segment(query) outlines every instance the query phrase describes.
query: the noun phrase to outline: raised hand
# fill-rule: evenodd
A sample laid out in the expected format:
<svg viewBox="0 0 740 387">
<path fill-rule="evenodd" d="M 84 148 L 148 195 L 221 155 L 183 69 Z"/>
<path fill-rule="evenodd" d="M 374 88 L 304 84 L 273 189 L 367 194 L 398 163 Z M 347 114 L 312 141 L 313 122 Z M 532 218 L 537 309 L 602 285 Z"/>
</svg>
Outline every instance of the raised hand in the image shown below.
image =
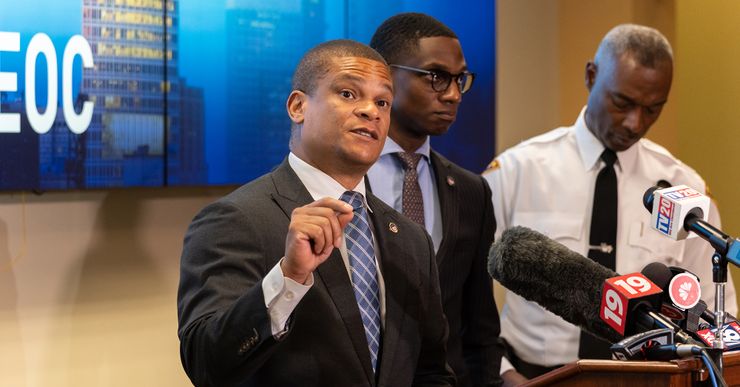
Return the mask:
<svg viewBox="0 0 740 387">
<path fill-rule="evenodd" d="M 328 258 L 334 248 L 341 245 L 344 227 L 349 223 L 353 216 L 353 208 L 347 203 L 337 199 L 329 198 L 323 198 L 306 205 L 295 209 L 291 215 L 291 220 L 286 238 L 285 257 L 281 264 L 281 268 L 285 276 L 290 278 L 301 284 L 305 283 L 311 273 Z"/>
</svg>

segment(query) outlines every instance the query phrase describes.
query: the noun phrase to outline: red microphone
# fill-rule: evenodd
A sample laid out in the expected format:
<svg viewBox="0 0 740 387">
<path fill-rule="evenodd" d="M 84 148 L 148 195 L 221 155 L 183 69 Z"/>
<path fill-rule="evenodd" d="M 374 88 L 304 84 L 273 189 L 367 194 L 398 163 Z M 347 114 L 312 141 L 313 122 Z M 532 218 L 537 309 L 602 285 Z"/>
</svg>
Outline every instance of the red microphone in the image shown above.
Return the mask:
<svg viewBox="0 0 740 387">
<path fill-rule="evenodd" d="M 635 334 L 636 312 L 644 306 L 651 310 L 654 305 L 659 304 L 661 298 L 662 290 L 641 273 L 633 273 L 607 279 L 604 284 L 600 309 L 600 316 L 602 320 L 622 336 Z"/>
</svg>

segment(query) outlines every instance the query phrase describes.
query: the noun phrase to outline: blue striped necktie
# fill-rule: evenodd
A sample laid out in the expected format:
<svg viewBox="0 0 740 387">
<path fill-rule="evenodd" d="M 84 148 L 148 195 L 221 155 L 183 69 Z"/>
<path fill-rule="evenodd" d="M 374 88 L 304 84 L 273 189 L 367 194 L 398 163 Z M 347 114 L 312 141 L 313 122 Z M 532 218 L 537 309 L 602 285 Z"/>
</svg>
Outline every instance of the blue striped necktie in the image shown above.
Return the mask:
<svg viewBox="0 0 740 387">
<path fill-rule="evenodd" d="M 381 333 L 379 291 L 373 239 L 366 208 L 365 208 L 362 194 L 352 191 L 346 191 L 340 199 L 350 204 L 354 209 L 354 215 L 351 221 L 345 228 L 344 232 L 351 271 L 351 276 L 355 297 L 359 307 L 371 358 L 371 363 L 374 373 L 376 369 L 379 351 Z"/>
</svg>

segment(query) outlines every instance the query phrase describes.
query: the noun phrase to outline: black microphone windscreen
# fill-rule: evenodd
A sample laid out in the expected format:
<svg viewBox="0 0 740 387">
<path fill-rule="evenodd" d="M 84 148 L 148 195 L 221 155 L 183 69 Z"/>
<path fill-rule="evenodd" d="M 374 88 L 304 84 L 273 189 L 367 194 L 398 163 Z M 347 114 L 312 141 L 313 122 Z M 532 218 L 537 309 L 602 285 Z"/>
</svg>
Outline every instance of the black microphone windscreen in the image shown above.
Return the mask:
<svg viewBox="0 0 740 387">
<path fill-rule="evenodd" d="M 521 226 L 517 226 L 504 231 L 500 239 L 492 245 L 489 255 L 488 269 L 490 275 L 508 289 L 528 300 L 533 301 L 567 321 L 595 335 L 612 342 L 622 340 L 621 336 L 600 319 L 599 311 L 604 280 L 619 275 L 613 271 L 567 248 L 561 244 L 536 231 Z"/>
<path fill-rule="evenodd" d="M 646 277 L 660 288 L 666 290 L 670 282 L 674 275 L 670 269 L 664 264 L 660 262 L 652 262 L 644 267 L 641 272 Z"/>
<path fill-rule="evenodd" d="M 653 210 L 654 194 L 655 191 L 660 189 L 662 188 L 658 186 L 654 186 L 649 188 L 645 191 L 645 192 L 643 196 L 643 204 L 649 213 L 652 213 Z"/>
<path fill-rule="evenodd" d="M 656 186 L 660 189 L 668 188 L 672 187 L 672 185 L 669 181 L 662 179 L 656 183 Z"/>
</svg>

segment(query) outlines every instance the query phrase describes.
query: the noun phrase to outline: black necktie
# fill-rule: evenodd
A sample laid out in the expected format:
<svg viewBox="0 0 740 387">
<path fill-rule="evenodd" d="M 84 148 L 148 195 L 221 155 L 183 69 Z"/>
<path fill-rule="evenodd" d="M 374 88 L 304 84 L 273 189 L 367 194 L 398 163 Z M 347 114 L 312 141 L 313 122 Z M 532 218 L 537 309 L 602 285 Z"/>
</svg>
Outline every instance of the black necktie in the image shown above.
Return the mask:
<svg viewBox="0 0 740 387">
<path fill-rule="evenodd" d="M 615 270 L 617 223 L 617 208 L 618 204 L 617 181 L 614 164 L 617 159 L 615 152 L 609 149 L 605 149 L 599 158 L 606 164 L 600 171 L 596 179 L 590 229 L 588 257 L 600 264 L 610 269 Z M 610 344 L 587 333 L 582 330 L 580 339 L 579 358 L 584 359 L 611 359 L 611 354 L 609 348 Z"/>
</svg>

